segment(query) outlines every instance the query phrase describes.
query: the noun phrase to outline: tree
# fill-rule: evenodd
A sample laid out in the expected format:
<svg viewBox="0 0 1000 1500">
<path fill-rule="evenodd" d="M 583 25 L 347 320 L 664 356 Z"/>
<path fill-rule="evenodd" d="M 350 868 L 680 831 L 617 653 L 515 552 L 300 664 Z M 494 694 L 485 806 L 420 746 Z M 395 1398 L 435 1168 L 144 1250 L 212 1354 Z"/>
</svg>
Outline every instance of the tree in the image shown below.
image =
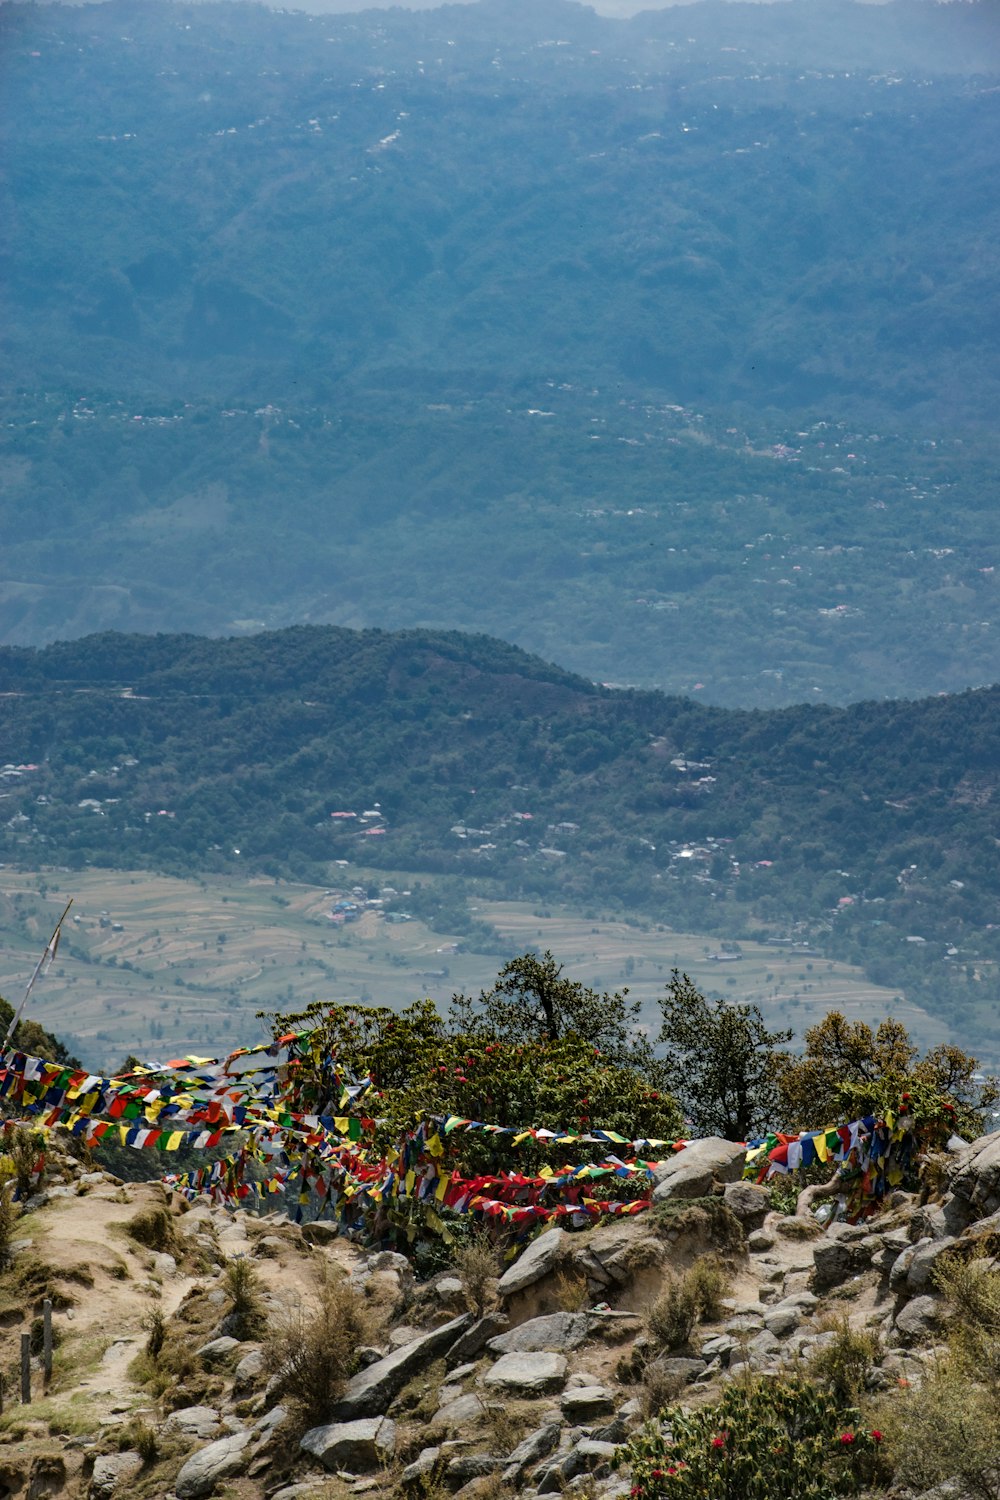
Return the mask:
<svg viewBox="0 0 1000 1500">
<path fill-rule="evenodd" d="M 476 1001 L 457 993 L 452 999 L 451 1018 L 453 1027 L 471 1037 L 482 1037 L 514 1046 L 559 1041 L 573 1034 L 593 1047 L 611 1064 L 634 1069 L 658 1082 L 659 1070 L 648 1041 L 635 1030 L 641 1009 L 639 1003 L 628 1001 L 628 988 L 611 993 L 596 991 L 566 977 L 549 949 L 541 957 L 530 951 L 505 963 L 491 989 L 481 992 Z"/>
<path fill-rule="evenodd" d="M 720 1135 L 729 1140 L 744 1140 L 774 1123 L 780 1099 L 779 1082 L 788 1056 L 778 1049 L 791 1038 L 791 1030 L 769 1032 L 757 1005 L 708 1001 L 687 976 L 674 969 L 660 1002 L 663 1024 L 658 1038 L 667 1050 L 661 1073 L 665 1085 L 676 1098 L 699 1133 Z"/>
<path fill-rule="evenodd" d="M 963 1134 L 979 1135 L 984 1124 L 979 1111 L 999 1097 L 995 1078 L 977 1078 L 978 1059 L 947 1043 L 933 1048 L 922 1058 L 902 1023 L 890 1017 L 882 1021 L 874 1032 L 864 1021 L 849 1022 L 841 1012 L 833 1011 L 806 1032 L 803 1057 L 789 1060 L 780 1077 L 781 1121 L 786 1129 L 817 1128 L 834 1121 L 898 1109 L 904 1094 L 917 1118 L 940 1113 L 945 1105 L 950 1106 L 956 1128 Z"/>
</svg>

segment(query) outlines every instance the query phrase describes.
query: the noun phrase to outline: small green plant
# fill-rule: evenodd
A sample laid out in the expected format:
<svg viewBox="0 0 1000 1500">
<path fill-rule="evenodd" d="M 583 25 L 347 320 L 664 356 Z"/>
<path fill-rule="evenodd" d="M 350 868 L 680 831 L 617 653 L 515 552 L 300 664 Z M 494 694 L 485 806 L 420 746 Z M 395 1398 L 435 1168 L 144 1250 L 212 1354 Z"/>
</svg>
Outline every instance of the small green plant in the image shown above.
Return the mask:
<svg viewBox="0 0 1000 1500">
<path fill-rule="evenodd" d="M 44 1145 L 44 1139 L 40 1132 L 34 1131 L 24 1124 L 15 1124 L 5 1129 L 3 1136 L 3 1148 L 12 1163 L 18 1198 L 23 1201 L 31 1193 L 32 1177 Z"/>
<path fill-rule="evenodd" d="M 710 1497 L 714 1500 L 830 1500 L 872 1488 L 888 1474 L 882 1451 L 882 1430 L 860 1426 L 858 1410 L 844 1406 L 810 1381 L 791 1377 L 786 1380 L 755 1380 L 732 1384 L 717 1403 L 694 1411 L 671 1406 L 615 1453 L 615 1464 L 632 1469 L 633 1494 L 651 1500 Z"/>
<path fill-rule="evenodd" d="M 153 1362 L 158 1360 L 163 1349 L 167 1333 L 167 1324 L 162 1310 L 158 1308 L 152 1308 L 145 1316 L 142 1321 L 142 1325 L 147 1334 L 147 1338 L 145 1352 Z"/>
<path fill-rule="evenodd" d="M 582 1311 L 591 1301 L 586 1276 L 567 1269 L 558 1271 L 555 1281 L 555 1299 L 560 1310 L 571 1313 Z"/>
<path fill-rule="evenodd" d="M 230 1301 L 230 1313 L 237 1323 L 240 1337 L 250 1339 L 261 1337 L 267 1328 L 267 1315 L 263 1304 L 259 1272 L 254 1263 L 241 1255 L 228 1264 L 225 1274 L 225 1285 Z"/>
<path fill-rule="evenodd" d="M 685 1277 L 676 1277 L 670 1274 L 662 1291 L 648 1312 L 646 1320 L 646 1330 L 649 1338 L 657 1351 L 668 1351 L 680 1348 L 687 1344 L 697 1320 L 698 1304 L 694 1290 Z"/>
<path fill-rule="evenodd" d="M 0 1159 L 0 1271 L 9 1265 L 11 1258 L 11 1246 L 15 1228 L 20 1212 L 18 1205 L 14 1200 L 13 1170 L 9 1164 Z"/>
<path fill-rule="evenodd" d="M 137 1451 L 145 1464 L 155 1463 L 159 1451 L 155 1429 L 140 1418 L 134 1418 L 120 1429 L 117 1440 L 120 1451 Z"/>
<path fill-rule="evenodd" d="M 876 1408 L 879 1426 L 885 1430 L 887 1455 L 892 1462 L 894 1481 L 908 1491 L 922 1494 L 950 1484 L 956 1492 L 983 1500 L 998 1500 L 1000 1490 L 997 1457 L 1000 1452 L 1000 1402 L 995 1387 L 990 1387 L 959 1353 L 937 1361 L 926 1373 L 918 1387 L 910 1387 L 887 1398 Z"/>
<path fill-rule="evenodd" d="M 869 1375 L 880 1362 L 883 1352 L 881 1338 L 875 1330 L 852 1328 L 847 1315 L 841 1315 L 829 1330 L 834 1336 L 826 1345 L 815 1352 L 809 1362 L 809 1373 L 814 1379 L 831 1392 L 835 1399 L 845 1404 L 857 1404 L 866 1390 Z"/>
<path fill-rule="evenodd" d="M 732 1278 L 718 1255 L 711 1254 L 700 1258 L 686 1271 L 684 1279 L 691 1289 L 696 1303 L 697 1322 L 714 1322 L 722 1316 L 723 1302 L 732 1290 Z"/>
</svg>

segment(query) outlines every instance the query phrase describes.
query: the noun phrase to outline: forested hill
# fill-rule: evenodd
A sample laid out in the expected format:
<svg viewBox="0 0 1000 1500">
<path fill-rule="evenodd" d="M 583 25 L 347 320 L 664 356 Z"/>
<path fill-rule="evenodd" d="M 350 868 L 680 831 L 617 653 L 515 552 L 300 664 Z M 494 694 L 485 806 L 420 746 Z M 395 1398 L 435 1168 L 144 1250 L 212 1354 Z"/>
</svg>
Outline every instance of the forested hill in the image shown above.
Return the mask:
<svg viewBox="0 0 1000 1500">
<path fill-rule="evenodd" d="M 324 881 L 340 878 L 331 862 L 452 877 L 493 892 L 570 902 L 687 928 L 812 940 L 820 950 L 863 963 L 873 977 L 936 1009 L 982 1046 L 1000 1039 L 990 1008 L 998 997 L 996 797 L 1000 775 L 999 688 L 923 700 L 737 713 L 653 693 L 604 689 L 487 637 L 302 627 L 238 640 L 105 635 L 39 650 L 6 648 L 0 654 L 4 733 L 2 858 L 22 864 L 146 866 L 172 871 L 262 871 Z"/>
</svg>

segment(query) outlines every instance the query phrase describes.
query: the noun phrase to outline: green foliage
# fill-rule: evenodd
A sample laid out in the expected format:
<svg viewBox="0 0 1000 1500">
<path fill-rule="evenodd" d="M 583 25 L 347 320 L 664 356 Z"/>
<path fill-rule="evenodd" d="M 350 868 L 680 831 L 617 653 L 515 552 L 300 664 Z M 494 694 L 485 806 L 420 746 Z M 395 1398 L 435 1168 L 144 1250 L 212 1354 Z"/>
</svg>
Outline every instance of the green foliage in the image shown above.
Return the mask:
<svg viewBox="0 0 1000 1500">
<path fill-rule="evenodd" d="M 695 1411 L 673 1406 L 660 1413 L 662 1425 L 648 1425 L 616 1454 L 616 1463 L 632 1468 L 633 1494 L 651 1500 L 672 1496 L 698 1497 L 702 1500 L 832 1500 L 836 1496 L 857 1494 L 881 1476 L 880 1434 L 859 1426 L 859 1413 L 805 1379 L 774 1379 L 731 1383 L 718 1402 Z"/>
<path fill-rule="evenodd" d="M 852 1327 L 847 1315 L 842 1315 L 830 1330 L 834 1336 L 829 1342 L 814 1352 L 809 1361 L 809 1372 L 812 1378 L 826 1388 L 840 1405 L 858 1406 L 867 1389 L 868 1377 L 881 1360 L 884 1350 L 877 1330 Z"/>
<path fill-rule="evenodd" d="M 731 1277 L 716 1254 L 699 1257 L 682 1275 L 668 1274 L 665 1285 L 646 1316 L 646 1330 L 654 1350 L 672 1351 L 687 1345 L 696 1323 L 712 1321 L 721 1316 L 723 1300 L 731 1291 Z"/>
<path fill-rule="evenodd" d="M 836 1010 L 806 1032 L 804 1054 L 786 1061 L 780 1076 L 780 1105 L 775 1115 L 786 1129 L 811 1128 L 824 1121 L 897 1111 L 902 1104 L 919 1125 L 938 1123 L 945 1135 L 954 1130 L 973 1139 L 984 1131 L 983 1109 L 998 1098 L 997 1082 L 994 1078 L 977 1079 L 979 1060 L 952 1045 L 938 1045 L 921 1058 L 903 1024 L 891 1018 L 882 1021 L 875 1032 L 863 1021 L 850 1022 Z"/>
<path fill-rule="evenodd" d="M 345 1278 L 323 1282 L 312 1305 L 299 1304 L 277 1321 L 265 1349 L 272 1372 L 279 1378 L 282 1394 L 294 1407 L 304 1428 L 327 1422 L 348 1378 L 356 1370 L 358 1349 L 370 1343 L 375 1335 L 372 1316 L 361 1295 Z"/>
<path fill-rule="evenodd" d="M 267 1317 L 262 1297 L 262 1288 L 259 1273 L 256 1266 L 244 1256 L 238 1256 L 227 1265 L 224 1278 L 225 1289 L 229 1300 L 229 1312 L 237 1322 L 237 1337 L 244 1339 L 256 1339 L 262 1337 L 267 1326 Z"/>
<path fill-rule="evenodd" d="M 478 1318 L 490 1311 L 497 1301 L 497 1288 L 500 1272 L 500 1259 L 497 1247 L 487 1235 L 480 1233 L 471 1238 L 468 1243 L 459 1247 L 454 1254 L 454 1268 L 460 1280 L 467 1308 Z"/>
<path fill-rule="evenodd" d="M 667 1053 L 663 1078 L 694 1123 L 696 1132 L 740 1142 L 773 1122 L 778 1099 L 778 1080 L 782 1058 L 776 1049 L 791 1038 L 791 1031 L 768 1031 L 758 1006 L 730 1004 L 721 999 L 712 1005 L 687 977 L 675 969 L 661 1002 L 663 1023 L 659 1038 Z"/>
<path fill-rule="evenodd" d="M 0 1271 L 5 1270 L 11 1261 L 11 1244 L 20 1210 L 14 1199 L 13 1169 L 11 1165 L 0 1157 Z"/>
</svg>

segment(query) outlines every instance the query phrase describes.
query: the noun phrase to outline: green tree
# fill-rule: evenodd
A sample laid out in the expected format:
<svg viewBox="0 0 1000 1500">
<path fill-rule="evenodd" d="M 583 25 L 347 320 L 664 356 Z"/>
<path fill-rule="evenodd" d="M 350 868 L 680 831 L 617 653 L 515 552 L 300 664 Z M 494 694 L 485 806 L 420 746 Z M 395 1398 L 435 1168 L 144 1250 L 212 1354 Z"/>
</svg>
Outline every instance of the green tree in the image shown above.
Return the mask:
<svg viewBox="0 0 1000 1500">
<path fill-rule="evenodd" d="M 667 1053 L 662 1068 L 663 1081 L 701 1134 L 716 1134 L 731 1140 L 742 1140 L 773 1124 L 780 1099 L 779 1082 L 788 1055 L 779 1050 L 792 1036 L 791 1030 L 769 1031 L 756 1005 L 708 1001 L 686 974 L 674 969 L 660 1003 L 663 1020 L 659 1038 Z"/>
</svg>

